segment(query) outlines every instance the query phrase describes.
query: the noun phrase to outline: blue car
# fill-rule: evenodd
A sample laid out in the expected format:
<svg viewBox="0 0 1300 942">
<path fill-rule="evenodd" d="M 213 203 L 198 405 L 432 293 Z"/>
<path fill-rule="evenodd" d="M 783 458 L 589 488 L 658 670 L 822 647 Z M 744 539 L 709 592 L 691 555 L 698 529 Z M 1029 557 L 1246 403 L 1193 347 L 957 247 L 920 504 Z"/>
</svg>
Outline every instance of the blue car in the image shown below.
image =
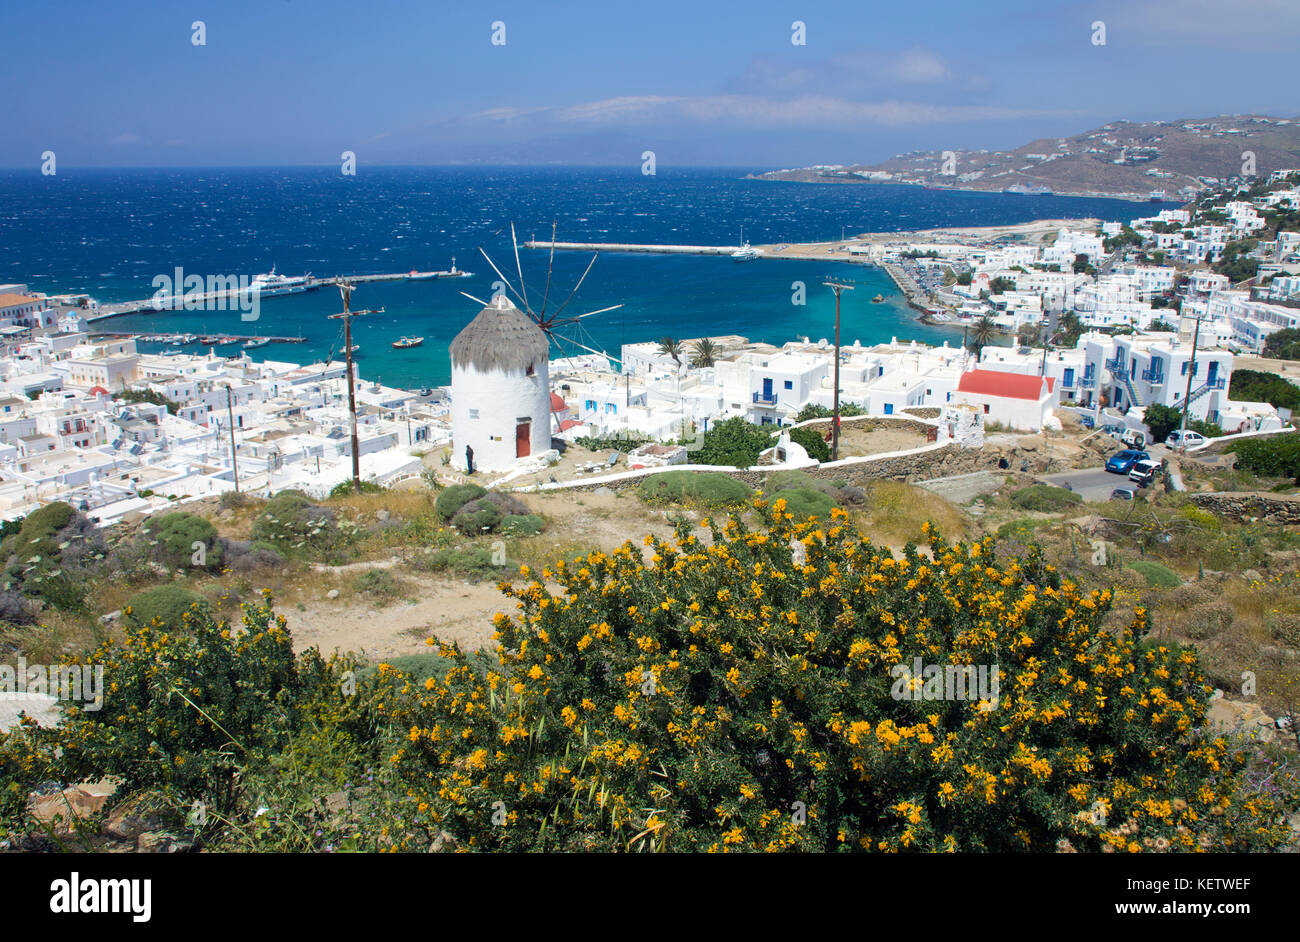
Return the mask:
<svg viewBox="0 0 1300 942">
<path fill-rule="evenodd" d="M 1132 449 L 1127 449 L 1119 452 L 1109 458 L 1104 466 L 1108 472 L 1127 475 L 1132 468 L 1137 462 L 1151 460 L 1148 452 Z"/>
</svg>

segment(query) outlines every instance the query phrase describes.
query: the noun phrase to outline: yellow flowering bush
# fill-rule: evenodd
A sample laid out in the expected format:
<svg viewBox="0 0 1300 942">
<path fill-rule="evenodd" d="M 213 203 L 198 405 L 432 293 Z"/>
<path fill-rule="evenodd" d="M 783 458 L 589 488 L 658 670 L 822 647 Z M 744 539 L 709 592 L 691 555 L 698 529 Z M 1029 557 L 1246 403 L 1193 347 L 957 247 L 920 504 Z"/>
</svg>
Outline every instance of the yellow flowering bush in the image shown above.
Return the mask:
<svg viewBox="0 0 1300 942">
<path fill-rule="evenodd" d="M 59 753 L 53 768 L 66 783 L 109 775 L 120 778 L 124 793 L 140 788 L 160 789 L 185 802 L 201 798 L 212 809 L 227 810 L 234 806 L 239 778 L 285 747 L 299 724 L 303 706 L 336 687 L 341 664 L 322 660 L 315 648 L 296 658 L 283 615 L 274 614 L 269 596 L 258 603 L 244 603 L 240 626 L 220 621 L 196 605 L 184 614 L 181 626 L 167 626 L 158 620 L 126 630 L 123 638 L 106 642 L 86 660 L 105 667 L 103 708 L 91 712 L 76 704 L 65 705 L 65 723 L 48 737 Z"/>
<path fill-rule="evenodd" d="M 462 848 L 594 850 L 826 850 L 925 851 L 1247 849 L 1275 848 L 1288 838 L 1280 800 L 1244 788 L 1245 747 L 1203 730 L 1208 691 L 1192 651 L 1148 643 L 1142 609 L 1121 637 L 1102 629 L 1112 597 L 1065 582 L 1038 554 L 1000 564 L 992 540 L 951 545 L 928 531 L 928 551 L 909 546 L 901 559 L 864 541 L 837 509 L 828 521 L 796 523 L 782 501 L 753 502 L 765 525 L 753 531 L 732 517 L 704 542 L 683 531 L 670 543 L 647 538 L 651 558 L 632 545 L 562 563 L 519 586 L 501 585 L 519 611 L 497 616 L 498 657 L 488 664 L 444 647 L 452 666 L 422 683 L 382 665 L 374 681 L 372 708 L 404 734 L 390 756 L 421 826 Z M 934 698 L 919 685 L 900 698 L 894 667 L 919 660 L 930 665 L 996 665 L 1001 683 L 984 701 Z"/>
</svg>

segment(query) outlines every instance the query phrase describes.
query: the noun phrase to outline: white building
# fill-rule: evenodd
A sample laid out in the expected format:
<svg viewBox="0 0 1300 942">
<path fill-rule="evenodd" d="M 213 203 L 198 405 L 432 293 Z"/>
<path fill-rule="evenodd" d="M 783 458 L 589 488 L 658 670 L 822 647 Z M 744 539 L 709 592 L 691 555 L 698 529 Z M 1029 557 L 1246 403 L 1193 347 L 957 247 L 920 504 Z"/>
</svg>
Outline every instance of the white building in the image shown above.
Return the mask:
<svg viewBox="0 0 1300 942">
<path fill-rule="evenodd" d="M 453 456 L 456 467 L 466 467 L 471 453 L 474 467 L 490 471 L 512 470 L 518 459 L 548 451 L 551 447 L 551 405 L 548 372 L 549 341 L 536 323 L 501 294 L 475 317 L 450 344 Z"/>
</svg>

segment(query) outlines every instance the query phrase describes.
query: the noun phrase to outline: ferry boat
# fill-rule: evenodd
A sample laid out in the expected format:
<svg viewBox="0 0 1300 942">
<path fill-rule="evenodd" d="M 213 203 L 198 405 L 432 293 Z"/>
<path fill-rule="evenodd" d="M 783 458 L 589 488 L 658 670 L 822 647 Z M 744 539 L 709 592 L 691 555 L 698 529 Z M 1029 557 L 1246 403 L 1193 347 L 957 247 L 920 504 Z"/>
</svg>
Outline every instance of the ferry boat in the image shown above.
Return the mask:
<svg viewBox="0 0 1300 942">
<path fill-rule="evenodd" d="M 1151 191 L 1148 195 L 1147 200 L 1150 202 L 1161 202 L 1165 200 L 1166 196 L 1166 191 L 1161 189 Z"/>
<path fill-rule="evenodd" d="M 274 264 L 270 273 L 255 275 L 250 284 L 250 290 L 258 292 L 261 297 L 273 297 L 305 292 L 316 286 L 312 281 L 310 273 L 300 276 L 286 276 L 277 274 Z"/>
<path fill-rule="evenodd" d="M 1034 185 L 1015 184 L 1011 186 L 1004 188 L 1002 192 L 1006 193 L 1026 195 L 1050 195 L 1052 192 L 1050 188 L 1042 186 Z"/>
<path fill-rule="evenodd" d="M 406 349 L 420 346 L 424 342 L 424 337 L 411 337 L 403 336 L 402 338 L 392 343 L 392 347 L 396 349 Z"/>
</svg>

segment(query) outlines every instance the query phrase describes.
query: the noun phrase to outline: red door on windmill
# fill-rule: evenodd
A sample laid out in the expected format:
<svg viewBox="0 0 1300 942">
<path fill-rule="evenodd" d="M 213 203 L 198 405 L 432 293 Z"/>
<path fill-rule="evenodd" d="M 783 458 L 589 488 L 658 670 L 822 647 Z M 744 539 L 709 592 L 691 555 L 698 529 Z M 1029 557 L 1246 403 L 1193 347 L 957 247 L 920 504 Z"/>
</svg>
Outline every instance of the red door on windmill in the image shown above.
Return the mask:
<svg viewBox="0 0 1300 942">
<path fill-rule="evenodd" d="M 516 458 L 520 458 L 529 456 L 531 452 L 531 421 L 521 421 L 517 423 L 516 434 Z"/>
</svg>

